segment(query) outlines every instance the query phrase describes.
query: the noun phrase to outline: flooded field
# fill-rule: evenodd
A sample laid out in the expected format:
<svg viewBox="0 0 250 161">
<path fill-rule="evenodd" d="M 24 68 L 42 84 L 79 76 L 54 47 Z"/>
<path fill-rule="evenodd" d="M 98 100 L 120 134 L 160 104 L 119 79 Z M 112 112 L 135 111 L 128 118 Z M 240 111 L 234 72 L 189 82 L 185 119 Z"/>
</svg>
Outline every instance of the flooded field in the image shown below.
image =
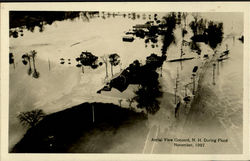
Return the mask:
<svg viewBox="0 0 250 161">
<path fill-rule="evenodd" d="M 9 48 L 14 62 L 10 63 L 10 93 L 9 116 L 9 151 L 21 140 L 28 129 L 22 126 L 18 117 L 20 113 L 40 109 L 48 116 L 83 103 L 110 103 L 136 113 L 134 117 L 126 116 L 134 119 L 137 113 L 145 115 L 147 119 L 142 121 L 138 119 L 134 124 L 132 119 L 127 123 L 110 127 L 105 122 L 105 131 L 100 130 L 102 123 L 91 130 L 87 131 L 70 145 L 65 152 L 87 153 L 91 152 L 124 153 L 157 153 L 174 154 L 207 153 L 211 154 L 242 153 L 243 101 L 243 40 L 243 13 L 148 13 L 79 12 L 74 14 L 72 18 L 41 23 L 32 27 L 16 27 L 11 28 L 10 44 Z M 198 146 L 197 141 L 158 141 L 165 138 L 173 139 L 200 138 L 229 140 L 227 142 L 219 143 L 207 142 Z M 176 144 L 188 144 L 192 144 L 191 148 Z M 104 147 L 109 141 L 112 146 Z M 91 59 L 86 61 L 85 57 Z M 135 150 L 131 149 L 135 145 Z M 202 148 L 197 147 L 206 145 Z M 229 14 L 231 19 L 227 18 Z"/>
</svg>

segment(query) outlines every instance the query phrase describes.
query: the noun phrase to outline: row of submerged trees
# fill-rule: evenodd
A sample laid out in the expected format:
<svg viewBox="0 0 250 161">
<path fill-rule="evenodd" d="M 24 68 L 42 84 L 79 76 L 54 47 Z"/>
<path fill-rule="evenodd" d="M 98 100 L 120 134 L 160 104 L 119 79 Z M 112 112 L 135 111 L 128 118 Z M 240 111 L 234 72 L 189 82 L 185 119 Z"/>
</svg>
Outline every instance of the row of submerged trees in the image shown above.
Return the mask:
<svg viewBox="0 0 250 161">
<path fill-rule="evenodd" d="M 29 64 L 28 65 L 28 75 L 30 75 L 31 75 L 31 73 L 34 78 L 38 78 L 40 77 L 40 73 L 37 71 L 35 60 L 37 53 L 35 50 L 33 50 L 28 53 L 23 54 L 22 57 L 22 63 L 25 65 Z M 31 65 L 31 64 L 31 60 L 33 63 L 33 71 Z"/>
<path fill-rule="evenodd" d="M 76 58 L 77 63 L 76 67 L 82 68 L 82 72 L 84 73 L 84 66 L 88 66 L 92 68 L 92 69 L 96 69 L 98 66 L 102 66 L 104 62 L 106 70 L 106 78 L 108 78 L 108 63 L 110 63 L 111 69 L 111 73 L 113 77 L 113 67 L 119 65 L 120 63 L 120 56 L 116 53 L 111 54 L 103 56 L 101 56 L 102 62 L 101 60 L 98 64 L 98 57 L 94 55 L 90 52 L 85 51 L 87 52 L 82 52 L 79 57 Z"/>
<path fill-rule="evenodd" d="M 106 69 L 106 78 L 108 78 L 108 62 L 110 65 L 111 69 L 111 73 L 112 77 L 114 75 L 113 71 L 113 67 L 119 65 L 121 60 L 120 61 L 120 56 L 116 53 L 111 54 L 107 55 L 101 57 L 102 61 L 101 60 L 98 64 L 98 57 L 89 52 L 85 51 L 87 52 L 82 52 L 79 57 L 76 58 L 77 63 L 76 67 L 81 68 L 82 68 L 82 72 L 84 73 L 84 66 L 88 66 L 94 69 L 98 68 L 98 66 L 102 66 L 104 62 Z M 31 51 L 22 55 L 22 62 L 25 66 L 28 65 L 28 69 L 27 71 L 28 75 L 32 75 L 34 78 L 38 78 L 40 77 L 40 73 L 38 71 L 36 67 L 36 59 L 37 51 L 33 50 L 31 50 Z M 9 64 L 13 64 L 14 69 L 15 67 L 15 61 L 13 53 L 9 53 Z M 64 60 L 65 59 L 61 58 L 61 64 L 64 64 Z M 50 69 L 50 63 L 48 59 L 49 67 L 49 71 Z M 68 59 L 69 63 L 70 64 L 71 64 L 70 59 Z"/>
<path fill-rule="evenodd" d="M 128 13 L 112 12 L 106 12 L 102 11 L 104 12 L 99 12 L 97 15 L 97 17 L 101 17 L 102 19 L 111 18 L 111 17 L 114 18 L 120 16 L 124 17 L 122 18 L 127 18 L 132 20 L 141 19 L 145 20 L 147 19 L 149 20 L 153 20 L 157 21 L 158 19 L 158 14 L 150 14 L 146 15 L 145 13 L 142 14 L 134 12 Z"/>
<path fill-rule="evenodd" d="M 197 42 L 202 42 L 209 45 L 214 52 L 215 52 L 216 47 L 222 42 L 223 36 L 223 23 L 209 21 L 203 18 L 199 18 L 196 14 L 194 17 L 194 19 L 189 25 L 193 32 L 193 36 L 191 39 L 193 43 L 192 49 L 196 50 L 201 51 Z"/>
<path fill-rule="evenodd" d="M 10 29 L 9 36 L 15 38 L 17 38 L 24 35 L 23 30 L 23 29 L 27 29 L 29 31 L 34 32 L 36 26 L 37 27 L 39 28 L 39 32 L 43 32 L 45 28 L 44 26 L 48 24 L 49 25 L 50 25 L 56 21 L 61 21 L 66 20 L 68 19 L 72 21 L 80 17 L 84 20 L 90 21 L 89 20 L 89 19 L 95 17 L 93 16 L 99 12 L 95 11 L 66 11 L 68 12 L 62 11 L 10 11 Z"/>
<path fill-rule="evenodd" d="M 22 58 L 22 62 L 25 66 L 28 65 L 28 69 L 27 71 L 28 75 L 31 75 L 31 73 L 34 78 L 39 78 L 40 74 L 37 69 L 36 66 L 36 61 L 35 61 L 37 53 L 35 50 L 31 50 L 30 52 L 23 54 L 21 58 Z M 13 64 L 14 69 L 15 67 L 15 62 L 14 55 L 13 53 L 9 53 L 9 64 Z M 32 63 L 33 65 L 33 66 L 31 65 Z"/>
<path fill-rule="evenodd" d="M 146 15 L 145 13 L 141 15 L 134 12 L 130 13 L 118 13 L 91 11 L 70 11 L 66 12 L 56 11 L 50 12 L 52 11 L 11 11 L 10 14 L 10 28 L 12 29 L 17 28 L 14 30 L 10 30 L 10 34 L 9 32 L 10 37 L 17 38 L 24 35 L 23 33 L 23 29 L 26 29 L 32 32 L 34 32 L 35 27 L 39 27 L 39 32 L 43 32 L 45 28 L 44 27 L 46 24 L 51 25 L 53 22 L 58 21 L 66 20 L 68 19 L 73 21 L 77 18 L 81 17 L 84 21 L 88 21 L 92 18 L 96 17 L 100 17 L 104 19 L 112 17 L 121 16 L 134 20 L 142 18 L 143 20 L 147 19 L 156 21 L 158 23 L 162 22 L 158 19 L 157 14 L 152 14 Z"/>
</svg>

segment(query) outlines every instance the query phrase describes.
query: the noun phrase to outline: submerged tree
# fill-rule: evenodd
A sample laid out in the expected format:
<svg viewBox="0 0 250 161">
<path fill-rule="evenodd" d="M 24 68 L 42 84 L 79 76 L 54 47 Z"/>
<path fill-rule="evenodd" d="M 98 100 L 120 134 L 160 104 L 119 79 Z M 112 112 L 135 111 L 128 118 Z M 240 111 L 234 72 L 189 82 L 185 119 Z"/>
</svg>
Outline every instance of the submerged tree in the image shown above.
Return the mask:
<svg viewBox="0 0 250 161">
<path fill-rule="evenodd" d="M 45 112 L 44 114 L 43 110 L 39 109 L 35 109 L 35 110 L 25 112 L 21 112 L 17 117 L 22 125 L 26 127 L 33 127 L 40 121 L 45 117 Z"/>
<path fill-rule="evenodd" d="M 196 51 L 196 52 L 199 56 L 201 53 L 200 45 L 197 43 L 193 41 L 192 40 L 189 44 L 190 48 L 192 51 Z"/>
<path fill-rule="evenodd" d="M 177 22 L 177 18 L 176 13 L 173 12 L 169 14 L 165 17 L 163 17 L 163 21 L 162 26 L 163 27 L 168 29 L 164 32 L 163 37 L 164 35 L 163 39 L 162 54 L 162 55 L 166 55 L 167 50 L 170 45 L 175 41 L 175 37 L 173 32 L 176 27 Z"/>
<path fill-rule="evenodd" d="M 30 57 L 32 56 L 27 53 L 26 53 L 22 55 L 22 59 L 24 59 L 22 61 L 24 65 L 25 65 L 29 64 L 28 73 L 27 71 L 28 75 L 30 75 L 32 74 L 31 62 L 30 60 L 31 58 Z"/>
<path fill-rule="evenodd" d="M 147 113 L 154 114 L 160 109 L 160 102 L 156 99 L 159 98 L 162 94 L 163 93 L 159 90 L 159 86 L 157 87 L 153 87 L 142 85 L 144 86 L 140 86 L 138 90 L 135 92 L 136 96 L 135 95 L 134 99 L 137 103 L 137 107 L 140 108 L 145 108 L 147 112 Z"/>
<path fill-rule="evenodd" d="M 136 18 L 136 13 L 133 12 L 132 14 L 132 18 L 130 19 L 135 20 Z"/>
<path fill-rule="evenodd" d="M 119 99 L 118 101 L 120 108 L 121 106 L 121 104 L 123 100 L 121 99 Z"/>
<path fill-rule="evenodd" d="M 33 62 L 33 66 L 34 70 L 33 77 L 35 78 L 39 78 L 40 74 L 37 70 L 35 64 L 35 59 L 37 54 L 38 53 L 34 50 L 31 51 L 31 55 Z"/>
<path fill-rule="evenodd" d="M 199 35 L 203 35 L 205 31 L 207 24 L 207 20 L 202 18 L 198 19 L 198 17 L 196 17 L 194 21 L 192 21 L 189 25 L 192 30 L 194 34 L 194 36 Z"/>
<path fill-rule="evenodd" d="M 197 35 L 198 24 L 197 21 L 198 23 L 198 18 L 199 18 L 197 14 L 192 14 L 194 19 L 194 20 L 190 22 L 189 26 L 192 30 L 194 35 Z"/>
<path fill-rule="evenodd" d="M 109 57 L 109 61 L 111 65 L 111 73 L 113 77 L 113 66 L 117 66 L 120 62 L 120 56 L 116 53 L 112 54 L 110 54 Z"/>
<path fill-rule="evenodd" d="M 219 44 L 222 42 L 223 36 L 223 23 L 216 23 L 212 21 L 211 20 L 208 24 L 208 28 L 206 30 L 207 38 L 208 40 L 208 44 L 214 51 L 215 49 L 218 45 Z"/>
<path fill-rule="evenodd" d="M 140 77 L 142 79 L 139 87 L 137 91 L 135 91 L 136 96 L 133 98 L 137 103 L 137 107 L 140 108 L 145 108 L 147 112 L 147 113 L 154 114 L 160 109 L 158 98 L 162 96 L 162 92 L 160 90 L 161 88 L 158 79 L 159 75 L 158 74 L 153 67 L 146 65 L 141 67 L 143 70 L 140 71 L 141 74 Z"/>
<path fill-rule="evenodd" d="M 44 27 L 44 22 L 40 22 L 39 26 L 38 24 L 39 30 L 39 32 L 43 32 L 45 28 Z"/>
<path fill-rule="evenodd" d="M 185 28 L 187 25 L 187 19 L 188 13 L 184 12 L 183 11 L 182 16 L 184 23 Z"/>
<path fill-rule="evenodd" d="M 22 62 L 24 65 L 28 65 L 26 64 L 28 63 L 26 59 L 27 59 L 28 55 L 27 53 L 23 55 L 22 56 L 22 60 L 23 58 Z"/>
<path fill-rule="evenodd" d="M 82 67 L 82 71 L 84 74 L 84 70 L 83 66 L 89 66 L 93 69 L 96 69 L 98 67 L 97 63 L 98 57 L 94 55 L 90 52 L 85 51 L 87 52 L 82 52 L 80 55 L 80 57 L 76 58 L 76 60 L 78 63 L 76 66 L 78 67 Z M 79 64 L 80 61 L 81 64 Z"/>
<path fill-rule="evenodd" d="M 13 64 L 14 69 L 15 69 L 15 65 L 13 53 L 9 53 L 9 64 Z"/>
<path fill-rule="evenodd" d="M 108 60 L 107 56 L 102 56 L 101 59 L 102 59 L 104 64 L 105 64 L 106 73 L 106 77 L 104 78 L 108 78 L 108 68 L 107 70 L 108 66 L 107 68 L 108 64 Z"/>
<path fill-rule="evenodd" d="M 28 75 L 31 75 L 32 74 L 32 70 L 31 66 L 30 57 L 32 55 L 28 55 L 28 53 L 26 53 L 26 57 L 28 61 L 29 67 L 28 71 Z M 34 61 L 33 62 L 34 64 Z M 34 67 L 34 69 L 35 69 L 35 68 Z"/>
<path fill-rule="evenodd" d="M 208 42 L 206 30 L 207 28 L 207 20 L 199 17 L 198 15 L 193 15 L 194 19 L 189 25 L 193 32 L 192 41 L 190 44 L 190 46 L 191 50 L 192 50 L 196 51 L 199 56 L 201 52 L 201 50 L 199 44 L 196 42 L 202 42 L 206 43 Z"/>
<path fill-rule="evenodd" d="M 80 58 L 78 56 L 76 59 L 77 63 L 76 67 L 80 68 L 81 66 L 82 70 L 82 73 L 84 73 L 84 69 L 82 65 L 81 63 L 80 65 Z"/>
<path fill-rule="evenodd" d="M 90 66 L 92 68 L 96 68 L 97 64 L 96 63 L 98 59 L 98 57 L 94 55 L 90 52 L 89 52 L 85 51 L 87 52 L 82 52 L 80 56 L 80 61 L 82 65 L 86 66 Z"/>
<path fill-rule="evenodd" d="M 157 54 L 152 53 L 150 56 L 146 57 L 146 65 L 150 66 L 152 69 L 153 70 L 155 70 L 163 65 L 164 58 L 161 56 L 155 55 Z"/>
<path fill-rule="evenodd" d="M 243 35 L 239 38 L 237 39 L 240 40 L 243 44 L 244 42 L 244 36 Z"/>
<path fill-rule="evenodd" d="M 134 98 L 129 98 L 125 100 L 129 103 L 129 107 L 131 110 L 132 106 L 132 103 L 135 101 Z"/>
<path fill-rule="evenodd" d="M 31 63 L 30 60 L 30 56 L 28 56 L 27 59 L 29 63 L 27 64 L 29 64 L 28 75 L 31 75 L 32 73 Z"/>
</svg>

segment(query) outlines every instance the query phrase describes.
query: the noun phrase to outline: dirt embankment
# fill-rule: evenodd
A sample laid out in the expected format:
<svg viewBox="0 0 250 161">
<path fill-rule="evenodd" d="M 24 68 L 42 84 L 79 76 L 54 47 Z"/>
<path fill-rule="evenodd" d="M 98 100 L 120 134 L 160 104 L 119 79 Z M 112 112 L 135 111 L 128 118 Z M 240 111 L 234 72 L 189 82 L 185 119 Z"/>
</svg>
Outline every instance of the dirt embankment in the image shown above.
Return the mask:
<svg viewBox="0 0 250 161">
<path fill-rule="evenodd" d="M 45 152 L 48 153 L 52 152 L 54 153 L 77 152 L 109 152 L 110 150 L 113 152 L 119 152 L 140 153 L 143 147 L 144 139 L 148 131 L 146 124 L 147 117 L 142 113 L 137 113 L 131 110 L 125 109 L 113 104 L 95 103 L 84 103 L 74 107 L 48 115 L 39 123 L 34 127 L 29 129 L 20 142 L 15 145 L 11 152 L 18 153 L 41 153 Z"/>
</svg>

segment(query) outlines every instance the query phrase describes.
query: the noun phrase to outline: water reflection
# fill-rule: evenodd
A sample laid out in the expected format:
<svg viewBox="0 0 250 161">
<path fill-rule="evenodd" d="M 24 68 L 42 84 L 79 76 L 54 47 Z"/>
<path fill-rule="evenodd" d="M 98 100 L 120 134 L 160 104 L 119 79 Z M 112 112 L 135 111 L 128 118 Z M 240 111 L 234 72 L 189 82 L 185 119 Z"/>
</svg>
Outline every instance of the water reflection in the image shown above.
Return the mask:
<svg viewBox="0 0 250 161">
<path fill-rule="evenodd" d="M 193 36 L 191 37 L 192 41 L 190 45 L 190 47 L 192 50 L 196 50 L 198 55 L 200 55 L 201 51 L 200 46 L 196 43 L 198 42 L 202 42 L 209 45 L 214 51 L 218 45 L 222 42 L 223 36 L 223 23 L 219 23 L 211 21 L 209 21 L 203 18 L 201 18 L 197 15 L 193 15 L 194 20 L 192 21 L 191 22 L 189 25 L 193 32 Z"/>
<path fill-rule="evenodd" d="M 10 11 L 10 31 L 9 36 L 14 38 L 18 38 L 19 34 L 21 36 L 25 35 L 23 33 L 23 29 L 27 29 L 29 31 L 34 32 L 35 28 L 37 27 L 39 28 L 39 32 L 43 32 L 45 28 L 45 25 L 50 25 L 54 23 L 56 21 L 61 21 L 69 19 L 69 20 L 73 21 L 77 18 L 81 17 L 83 21 L 87 21 L 87 22 L 92 18 L 96 17 L 96 15 L 100 13 L 96 11 L 88 11 L 75 12 L 77 11 L 68 12 L 52 11 L 54 12 L 48 11 Z"/>
<path fill-rule="evenodd" d="M 9 53 L 9 64 L 13 64 L 14 70 L 15 68 L 15 62 L 13 53 Z"/>
<path fill-rule="evenodd" d="M 244 36 L 243 35 L 239 38 L 238 38 L 243 44 L 244 42 Z"/>
<path fill-rule="evenodd" d="M 27 74 L 30 75 L 32 74 L 33 77 L 37 79 L 38 78 L 40 77 L 40 73 L 38 71 L 36 67 L 36 61 L 35 61 L 37 53 L 35 50 L 33 50 L 28 53 L 23 54 L 21 58 L 22 58 L 22 63 L 26 66 L 28 63 L 28 67 Z M 31 63 L 31 59 L 33 63 L 33 69 L 32 71 Z"/>
<path fill-rule="evenodd" d="M 118 16 L 120 16 L 133 20 L 139 19 L 142 17 L 143 20 L 150 19 L 148 20 L 154 19 L 154 20 L 158 25 L 161 21 L 156 17 L 159 15 L 155 14 L 153 15 L 149 14 L 147 18 L 146 14 L 142 14 L 142 16 L 139 14 L 134 12 L 128 13 L 111 12 L 107 12 L 101 11 L 103 12 L 95 11 L 74 11 L 68 12 L 54 11 L 53 12 L 49 11 L 11 11 L 10 14 L 10 31 L 9 36 L 14 38 L 18 38 L 19 36 L 23 36 L 23 29 L 27 29 L 29 31 L 34 32 L 36 27 L 37 27 L 39 32 L 43 32 L 45 29 L 45 25 L 51 25 L 56 21 L 60 21 L 67 20 L 74 21 L 78 18 L 82 19 L 83 21 L 88 22 L 93 18 L 100 18 L 104 19 L 109 18 L 114 18 Z"/>
</svg>

